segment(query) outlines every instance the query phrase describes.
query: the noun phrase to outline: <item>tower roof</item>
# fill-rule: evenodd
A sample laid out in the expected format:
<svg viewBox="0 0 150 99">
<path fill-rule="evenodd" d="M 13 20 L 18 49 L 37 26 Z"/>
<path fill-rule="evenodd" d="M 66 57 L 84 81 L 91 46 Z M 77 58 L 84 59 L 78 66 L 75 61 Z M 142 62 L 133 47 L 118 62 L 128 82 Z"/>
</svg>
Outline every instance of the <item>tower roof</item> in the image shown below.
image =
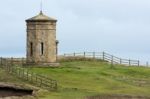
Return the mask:
<svg viewBox="0 0 150 99">
<path fill-rule="evenodd" d="M 56 22 L 57 20 L 53 18 L 49 17 L 45 15 L 44 15 L 42 11 L 39 11 L 41 12 L 37 15 L 33 17 L 26 20 L 27 22 L 31 22 L 44 21 L 52 21 Z"/>
</svg>

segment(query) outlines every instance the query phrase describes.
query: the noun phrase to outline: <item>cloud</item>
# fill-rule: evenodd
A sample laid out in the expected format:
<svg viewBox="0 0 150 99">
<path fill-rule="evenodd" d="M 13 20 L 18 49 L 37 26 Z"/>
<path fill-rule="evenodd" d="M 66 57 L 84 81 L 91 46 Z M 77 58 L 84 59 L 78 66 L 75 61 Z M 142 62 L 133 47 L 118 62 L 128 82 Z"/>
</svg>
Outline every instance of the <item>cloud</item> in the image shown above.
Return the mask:
<svg viewBox="0 0 150 99">
<path fill-rule="evenodd" d="M 43 9 L 46 14 L 57 19 L 58 19 L 57 28 L 57 39 L 60 41 L 59 48 L 60 53 L 66 52 L 77 51 L 103 51 L 103 50 L 111 52 L 111 53 L 116 52 L 125 53 L 130 52 L 130 53 L 134 52 L 139 53 L 149 53 L 150 49 L 149 45 L 150 39 L 149 40 L 150 34 L 150 28 L 149 30 L 150 24 L 150 1 L 148 0 L 140 1 L 142 0 L 44 0 L 43 3 Z M 0 6 L 1 10 L 1 15 L 0 20 L 1 24 L 0 37 L 0 54 L 6 53 L 15 54 L 22 53 L 23 56 L 26 52 L 25 46 L 26 48 L 26 26 L 25 19 L 29 18 L 38 14 L 40 9 L 40 0 L 26 0 L 22 1 L 18 0 L 6 0 L 1 2 Z"/>
</svg>

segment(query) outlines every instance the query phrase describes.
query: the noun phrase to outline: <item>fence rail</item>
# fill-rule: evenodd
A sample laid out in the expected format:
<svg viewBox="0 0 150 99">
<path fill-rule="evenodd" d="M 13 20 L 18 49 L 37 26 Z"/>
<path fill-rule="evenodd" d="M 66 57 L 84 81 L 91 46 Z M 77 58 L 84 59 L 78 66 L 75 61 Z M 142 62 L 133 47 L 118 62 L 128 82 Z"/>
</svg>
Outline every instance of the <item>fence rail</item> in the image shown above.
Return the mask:
<svg viewBox="0 0 150 99">
<path fill-rule="evenodd" d="M 105 52 L 84 52 L 82 53 L 74 53 L 66 54 L 66 53 L 63 55 L 61 56 L 66 57 L 74 57 L 89 58 L 99 59 L 110 62 L 112 64 L 119 64 L 131 66 L 140 66 L 140 61 L 138 60 L 124 59 L 114 56 Z"/>
<path fill-rule="evenodd" d="M 16 60 L 22 64 L 25 62 L 23 61 L 18 58 L 17 59 L 13 58 L 6 58 L 8 59 L 4 58 L 0 58 L 0 68 L 4 69 L 5 71 L 13 75 L 14 75 L 19 78 L 27 81 L 32 83 L 37 86 L 48 90 L 57 90 L 57 81 L 52 79 L 50 79 L 50 78 L 40 74 L 37 74 L 33 72 L 26 68 L 23 68 L 19 66 L 13 65 L 16 63 L 13 63 L 17 61 Z"/>
</svg>

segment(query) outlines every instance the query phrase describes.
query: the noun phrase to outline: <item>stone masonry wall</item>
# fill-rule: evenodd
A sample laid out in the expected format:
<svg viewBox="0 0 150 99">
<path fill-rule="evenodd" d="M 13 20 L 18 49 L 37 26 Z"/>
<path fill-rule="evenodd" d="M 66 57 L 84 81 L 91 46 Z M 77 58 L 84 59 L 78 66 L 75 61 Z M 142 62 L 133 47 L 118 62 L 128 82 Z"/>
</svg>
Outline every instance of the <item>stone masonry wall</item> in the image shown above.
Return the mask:
<svg viewBox="0 0 150 99">
<path fill-rule="evenodd" d="M 52 63 L 56 62 L 56 22 L 50 21 L 46 22 L 27 22 L 27 62 L 30 63 Z M 33 51 L 31 56 L 31 41 L 32 43 L 32 49 Z M 42 53 L 42 47 L 41 43 L 43 43 L 43 56 Z"/>
</svg>

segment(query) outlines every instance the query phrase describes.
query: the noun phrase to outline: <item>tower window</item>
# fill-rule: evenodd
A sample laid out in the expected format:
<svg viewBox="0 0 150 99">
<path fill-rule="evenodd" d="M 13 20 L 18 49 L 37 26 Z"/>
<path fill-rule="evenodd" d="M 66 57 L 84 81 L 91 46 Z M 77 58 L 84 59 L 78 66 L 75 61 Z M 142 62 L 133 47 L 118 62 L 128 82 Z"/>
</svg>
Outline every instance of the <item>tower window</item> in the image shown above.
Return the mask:
<svg viewBox="0 0 150 99">
<path fill-rule="evenodd" d="M 44 53 L 44 44 L 45 43 L 41 42 L 41 55 L 45 54 Z"/>
<path fill-rule="evenodd" d="M 32 57 L 33 53 L 33 44 L 34 43 L 30 42 L 30 54 Z"/>
</svg>

